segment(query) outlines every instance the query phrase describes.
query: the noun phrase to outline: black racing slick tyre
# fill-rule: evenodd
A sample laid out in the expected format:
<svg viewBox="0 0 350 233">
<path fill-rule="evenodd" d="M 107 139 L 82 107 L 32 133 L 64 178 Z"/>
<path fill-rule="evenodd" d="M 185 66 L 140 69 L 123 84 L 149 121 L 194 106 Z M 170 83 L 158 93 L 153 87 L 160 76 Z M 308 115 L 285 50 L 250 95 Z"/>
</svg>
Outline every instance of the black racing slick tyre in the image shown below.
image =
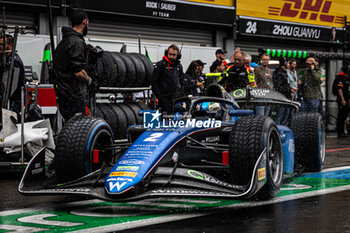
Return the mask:
<svg viewBox="0 0 350 233">
<path fill-rule="evenodd" d="M 104 52 L 101 58 L 101 62 L 102 66 L 99 68 L 103 70 L 98 71 L 100 75 L 99 76 L 98 85 L 102 87 L 107 87 L 114 86 L 114 84 L 116 81 L 114 64 L 114 60 L 110 53 L 106 52 Z"/>
<path fill-rule="evenodd" d="M 127 54 L 131 59 L 134 63 L 136 70 L 135 80 L 137 88 L 138 87 L 143 87 L 144 82 L 146 74 L 146 70 L 144 64 L 139 56 L 133 53 L 128 53 L 130 54 Z"/>
<path fill-rule="evenodd" d="M 325 128 L 322 119 L 321 115 L 318 113 L 302 113 L 292 117 L 290 127 L 294 135 L 295 143 L 295 157 L 296 165 L 300 165 L 302 169 L 312 172 L 320 171 L 323 167 L 325 159 Z"/>
<path fill-rule="evenodd" d="M 119 53 L 110 52 L 110 53 L 113 58 L 115 71 L 114 73 L 115 77 L 115 81 L 113 84 L 114 86 L 119 87 L 123 87 L 125 86 L 127 71 L 126 65 L 124 61 L 124 60 Z"/>
<path fill-rule="evenodd" d="M 119 123 L 118 126 L 117 130 L 116 139 L 124 139 L 126 138 L 127 124 L 127 118 L 124 111 L 117 105 L 113 104 L 111 104 L 111 105 L 113 112 L 117 118 Z"/>
<path fill-rule="evenodd" d="M 98 106 L 100 110 L 103 115 L 103 119 L 108 123 L 111 128 L 114 135 L 117 135 L 118 131 L 118 128 L 119 124 L 117 116 L 115 115 L 113 110 L 111 106 L 113 104 L 98 104 Z"/>
<path fill-rule="evenodd" d="M 107 154 L 100 153 L 97 161 L 94 157 L 94 150 L 102 150 L 104 146 L 113 143 L 113 134 L 110 127 L 103 119 L 91 118 L 86 116 L 74 121 L 68 121 L 64 126 L 58 136 L 55 153 L 54 164 L 57 180 L 61 183 L 73 180 L 84 176 L 100 168 L 103 160 L 107 156 L 112 156 L 104 152 Z"/>
<path fill-rule="evenodd" d="M 125 63 L 127 72 L 126 75 L 126 79 L 125 83 L 126 87 L 135 87 L 136 85 L 136 68 L 134 63 L 130 57 L 126 54 L 120 53 L 121 56 Z"/>
<path fill-rule="evenodd" d="M 131 108 L 134 114 L 136 120 L 136 124 L 138 125 L 142 124 L 143 117 L 138 115 L 139 111 L 142 110 L 137 104 L 133 103 L 128 103 L 127 105 Z"/>
<path fill-rule="evenodd" d="M 137 54 L 135 55 L 139 56 L 143 63 L 145 67 L 145 79 L 143 85 L 145 87 L 146 87 L 150 86 L 153 72 L 154 68 L 154 67 L 151 61 L 147 56 L 141 54 Z"/>
<path fill-rule="evenodd" d="M 135 102 L 135 104 L 137 104 L 141 109 L 142 110 L 150 110 L 150 109 L 145 103 L 141 102 Z"/>
<path fill-rule="evenodd" d="M 135 125 L 137 121 L 136 118 L 136 117 L 132 109 L 126 104 L 122 104 L 124 103 L 118 105 L 124 112 L 126 116 L 127 122 L 127 127 L 132 126 L 130 125 Z"/>
<path fill-rule="evenodd" d="M 234 125 L 230 136 L 229 147 L 229 163 L 232 176 L 232 183 L 240 185 L 248 185 L 252 178 L 255 165 L 259 157 L 266 148 L 266 175 L 267 181 L 263 188 L 258 193 L 258 197 L 262 199 L 268 199 L 277 195 L 282 184 L 283 172 L 283 154 L 282 145 L 278 129 L 275 123 L 271 118 L 264 116 L 249 116 L 240 118 Z"/>
</svg>

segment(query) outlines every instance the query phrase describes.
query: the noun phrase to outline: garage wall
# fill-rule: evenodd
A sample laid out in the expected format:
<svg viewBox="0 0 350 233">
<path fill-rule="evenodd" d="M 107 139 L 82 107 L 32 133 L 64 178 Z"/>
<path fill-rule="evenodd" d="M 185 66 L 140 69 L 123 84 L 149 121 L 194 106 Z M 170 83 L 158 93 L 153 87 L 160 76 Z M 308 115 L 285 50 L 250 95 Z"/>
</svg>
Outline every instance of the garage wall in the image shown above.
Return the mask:
<svg viewBox="0 0 350 233">
<path fill-rule="evenodd" d="M 20 35 L 18 39 L 17 51 L 23 61 L 25 66 L 32 66 L 34 71 L 40 78 L 42 64 L 43 52 L 45 45 L 51 41 L 48 35 L 32 35 Z M 209 67 L 215 59 L 215 51 L 219 48 L 215 47 L 207 47 L 184 45 L 182 49 L 182 57 L 181 61 L 185 72 L 191 61 L 199 59 L 208 64 L 204 68 L 204 72 L 209 72 Z M 127 45 L 127 52 L 139 52 L 138 40 L 131 41 L 115 40 L 96 38 L 90 37 L 86 39 L 86 44 L 98 45 L 107 51 L 115 51 L 119 52 L 123 45 Z M 143 42 L 142 40 L 142 54 L 145 54 L 145 47 L 146 47 L 153 62 L 161 60 L 164 54 L 164 50 L 169 46 L 169 43 L 159 43 Z M 181 45 L 179 45 L 180 49 Z"/>
<path fill-rule="evenodd" d="M 213 39 L 214 34 L 211 30 L 204 30 L 193 28 L 189 29 L 180 27 L 174 27 L 173 24 L 170 26 L 156 26 L 148 24 L 147 25 L 126 23 L 121 23 L 110 21 L 96 20 L 92 20 L 89 26 L 89 35 L 94 36 L 123 39 L 122 38 L 132 39 L 136 39 L 140 35 L 144 40 L 153 41 L 169 41 L 180 42 L 188 44 L 204 45 L 208 46 L 212 46 L 214 38 Z"/>
</svg>

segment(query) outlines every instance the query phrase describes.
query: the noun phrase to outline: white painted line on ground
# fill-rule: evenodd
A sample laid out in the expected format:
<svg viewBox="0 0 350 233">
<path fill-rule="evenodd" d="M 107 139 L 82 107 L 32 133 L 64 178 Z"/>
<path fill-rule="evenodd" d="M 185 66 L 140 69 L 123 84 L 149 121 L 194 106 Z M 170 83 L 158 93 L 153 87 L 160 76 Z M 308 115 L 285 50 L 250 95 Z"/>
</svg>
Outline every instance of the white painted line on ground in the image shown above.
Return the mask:
<svg viewBox="0 0 350 233">
<path fill-rule="evenodd" d="M 139 220 L 131 222 L 127 222 L 119 224 L 113 225 L 94 228 L 80 230 L 78 231 L 72 231 L 75 233 L 95 233 L 126 230 L 152 225 L 158 224 L 175 221 L 183 220 L 202 216 L 207 215 L 207 213 L 197 213 L 193 214 L 184 212 L 186 213 L 173 215 L 169 215 L 165 216 L 142 220 Z"/>
<path fill-rule="evenodd" d="M 10 225 L 4 224 L 0 224 L 0 230 L 11 230 L 11 233 L 18 232 L 20 233 L 25 232 L 27 233 L 32 232 L 37 232 L 42 231 L 49 230 L 51 229 L 44 228 L 30 227 L 26 226 Z"/>
<path fill-rule="evenodd" d="M 64 208 L 72 206 L 79 206 L 84 205 L 97 203 L 104 202 L 104 201 L 96 199 L 91 199 L 93 200 L 88 200 L 80 201 L 70 202 L 59 204 L 50 204 L 44 207 L 30 208 L 17 209 L 13 210 L 2 211 L 0 212 L 0 216 L 6 216 L 8 215 L 21 214 L 36 211 L 49 210 L 51 209 Z"/>
<path fill-rule="evenodd" d="M 56 226 L 67 227 L 71 227 L 81 225 L 83 225 L 83 223 L 68 222 L 64 221 L 49 220 L 43 219 L 46 218 L 59 216 L 55 214 L 39 214 L 41 215 L 36 215 L 28 216 L 17 219 L 19 222 L 35 224 L 39 224 Z"/>
<path fill-rule="evenodd" d="M 253 207 L 271 204 L 293 200 L 306 198 L 316 196 L 333 193 L 350 190 L 350 185 L 345 185 L 347 186 L 338 187 L 298 194 L 279 197 L 274 198 L 270 200 L 264 201 L 249 202 L 238 204 L 234 204 L 230 205 L 211 208 L 209 211 L 204 213 L 204 209 L 201 213 L 183 213 L 172 215 L 143 220 L 139 220 L 127 223 L 118 224 L 106 226 L 87 229 L 72 232 L 79 233 L 89 232 L 94 233 L 126 230 L 153 225 L 169 222 L 182 220 L 199 217 L 211 214 L 216 213 L 221 209 L 228 208 L 234 208 Z"/>
<path fill-rule="evenodd" d="M 350 169 L 350 166 L 343 166 L 341 167 L 336 167 L 324 169 L 321 171 L 317 173 L 323 173 L 333 171 L 343 170 Z M 314 174 L 315 174 L 315 172 L 312 172 L 308 173 L 304 173 L 301 175 Z"/>
</svg>

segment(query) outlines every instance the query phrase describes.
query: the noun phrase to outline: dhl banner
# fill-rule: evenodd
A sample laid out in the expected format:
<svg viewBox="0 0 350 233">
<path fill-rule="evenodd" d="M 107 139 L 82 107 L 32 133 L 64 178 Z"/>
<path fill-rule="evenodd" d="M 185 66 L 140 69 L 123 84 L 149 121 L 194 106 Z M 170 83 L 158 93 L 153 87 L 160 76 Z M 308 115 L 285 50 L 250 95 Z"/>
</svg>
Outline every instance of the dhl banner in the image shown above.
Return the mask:
<svg viewBox="0 0 350 233">
<path fill-rule="evenodd" d="M 233 5 L 233 0 L 185 0 L 191 2 L 195 2 L 209 4 L 219 5 L 224 6 L 228 6 L 232 7 Z"/>
<path fill-rule="evenodd" d="M 327 26 L 341 28 L 344 24 L 344 15 L 350 16 L 350 2 L 346 0 L 258 0 L 260 1 L 252 0 L 237 0 L 237 15 L 247 16 L 252 17 L 294 22 L 308 24 Z"/>
</svg>

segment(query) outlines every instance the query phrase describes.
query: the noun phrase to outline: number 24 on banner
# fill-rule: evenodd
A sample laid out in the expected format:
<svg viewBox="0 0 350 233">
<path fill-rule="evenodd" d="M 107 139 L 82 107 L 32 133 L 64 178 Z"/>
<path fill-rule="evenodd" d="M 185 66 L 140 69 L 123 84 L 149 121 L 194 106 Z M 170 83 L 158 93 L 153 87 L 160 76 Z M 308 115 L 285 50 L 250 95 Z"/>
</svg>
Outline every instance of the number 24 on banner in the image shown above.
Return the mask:
<svg viewBox="0 0 350 233">
<path fill-rule="evenodd" d="M 257 30 L 257 22 L 248 21 L 247 23 L 247 27 L 245 32 L 251 34 L 255 34 Z"/>
</svg>

